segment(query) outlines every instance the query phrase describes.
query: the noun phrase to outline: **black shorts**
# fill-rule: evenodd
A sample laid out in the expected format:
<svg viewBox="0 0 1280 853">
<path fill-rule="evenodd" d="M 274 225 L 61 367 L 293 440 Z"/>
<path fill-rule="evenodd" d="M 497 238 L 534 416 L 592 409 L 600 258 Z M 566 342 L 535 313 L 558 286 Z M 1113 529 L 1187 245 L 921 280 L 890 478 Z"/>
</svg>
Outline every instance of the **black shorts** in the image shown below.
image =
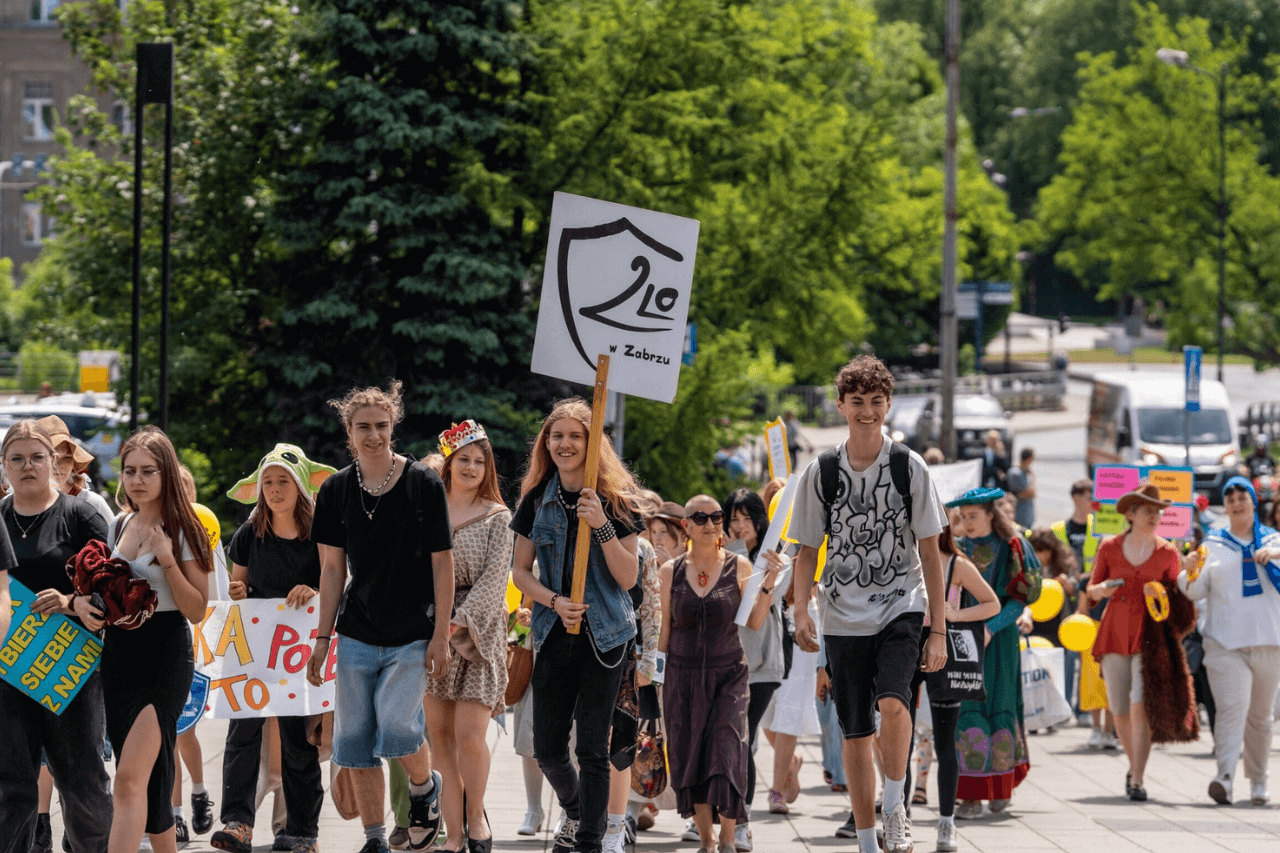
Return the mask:
<svg viewBox="0 0 1280 853">
<path fill-rule="evenodd" d="M 875 709 L 881 697 L 895 697 L 909 710 L 912 679 L 921 662 L 920 640 L 923 626 L 923 613 L 906 613 L 894 619 L 877 634 L 868 636 L 840 636 L 824 635 L 827 663 L 826 668 L 831 680 L 832 693 L 842 734 L 847 739 L 868 737 L 876 732 Z"/>
</svg>

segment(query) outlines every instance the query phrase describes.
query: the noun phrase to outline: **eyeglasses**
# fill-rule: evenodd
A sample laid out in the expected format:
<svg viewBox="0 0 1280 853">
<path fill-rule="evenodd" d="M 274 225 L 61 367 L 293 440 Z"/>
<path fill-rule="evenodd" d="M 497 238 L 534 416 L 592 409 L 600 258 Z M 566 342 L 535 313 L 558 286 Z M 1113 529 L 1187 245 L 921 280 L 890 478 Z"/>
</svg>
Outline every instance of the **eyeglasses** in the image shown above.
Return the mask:
<svg viewBox="0 0 1280 853">
<path fill-rule="evenodd" d="M 703 511 L 693 512 L 686 517 L 698 526 L 704 526 L 709 521 L 716 525 L 720 525 L 724 522 L 725 514 L 721 509 L 709 514 Z"/>
<path fill-rule="evenodd" d="M 46 467 L 50 460 L 50 455 L 42 453 L 38 453 L 30 456 L 13 455 L 6 457 L 5 462 L 11 467 L 15 469 L 20 470 L 26 467 L 29 462 L 33 468 L 40 469 Z"/>
</svg>

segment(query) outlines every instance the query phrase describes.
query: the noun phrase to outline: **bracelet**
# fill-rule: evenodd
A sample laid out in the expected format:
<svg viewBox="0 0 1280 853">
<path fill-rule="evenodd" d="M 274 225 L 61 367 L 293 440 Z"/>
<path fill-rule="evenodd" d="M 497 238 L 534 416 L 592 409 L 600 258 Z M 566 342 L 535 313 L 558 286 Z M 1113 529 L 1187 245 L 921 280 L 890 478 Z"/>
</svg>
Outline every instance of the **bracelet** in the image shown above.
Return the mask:
<svg viewBox="0 0 1280 853">
<path fill-rule="evenodd" d="M 555 606 L 558 599 L 562 596 L 558 593 L 554 593 L 548 606 L 555 612 Z"/>
<path fill-rule="evenodd" d="M 772 594 L 773 590 L 772 588 L 764 588 L 762 587 L 760 591 L 767 595 L 768 595 Z"/>
<path fill-rule="evenodd" d="M 330 631 L 328 635 L 317 636 L 317 641 L 331 642 L 331 637 L 332 631 Z"/>
<path fill-rule="evenodd" d="M 594 528 L 592 532 L 594 537 L 599 544 L 603 544 L 616 537 L 616 531 L 610 520 L 606 520 L 605 524 L 598 528 Z"/>
<path fill-rule="evenodd" d="M 931 629 L 930 634 L 933 635 L 946 636 L 946 632 L 940 632 L 932 630 Z"/>
</svg>

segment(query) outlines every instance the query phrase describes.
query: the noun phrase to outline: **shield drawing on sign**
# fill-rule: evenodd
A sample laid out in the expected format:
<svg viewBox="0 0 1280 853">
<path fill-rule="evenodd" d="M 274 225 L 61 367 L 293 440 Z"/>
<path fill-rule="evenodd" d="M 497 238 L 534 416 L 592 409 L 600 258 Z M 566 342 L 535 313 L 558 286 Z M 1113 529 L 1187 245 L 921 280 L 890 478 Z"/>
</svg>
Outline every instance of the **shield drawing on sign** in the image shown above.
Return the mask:
<svg viewBox="0 0 1280 853">
<path fill-rule="evenodd" d="M 590 345 L 592 323 L 640 335 L 671 332 L 679 323 L 672 313 L 680 297 L 680 290 L 663 284 L 662 258 L 679 265 L 684 259 L 681 253 L 649 236 L 624 217 L 613 222 L 596 226 L 564 229 L 561 234 L 557 258 L 557 277 L 561 307 L 569 335 L 585 364 L 594 371 L 596 355 L 604 349 Z M 589 300 L 594 304 L 574 305 L 572 296 L 585 290 L 573 286 L 571 279 L 577 275 L 594 275 L 611 280 L 622 277 L 618 270 L 601 270 L 601 263 L 617 264 L 629 257 L 633 279 L 603 301 Z M 584 256 L 579 263 L 577 255 Z"/>
<path fill-rule="evenodd" d="M 210 678 L 203 673 L 196 671 L 193 676 L 188 698 L 177 723 L 177 733 L 182 734 L 192 728 L 205 713 L 209 697 Z"/>
</svg>

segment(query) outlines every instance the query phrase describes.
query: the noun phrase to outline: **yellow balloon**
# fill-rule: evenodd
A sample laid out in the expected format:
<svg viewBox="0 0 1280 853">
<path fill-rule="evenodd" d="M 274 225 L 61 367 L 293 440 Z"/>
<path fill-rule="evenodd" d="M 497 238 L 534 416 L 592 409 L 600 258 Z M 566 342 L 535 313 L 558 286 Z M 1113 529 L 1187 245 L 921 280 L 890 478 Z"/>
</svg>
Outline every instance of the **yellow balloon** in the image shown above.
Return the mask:
<svg viewBox="0 0 1280 853">
<path fill-rule="evenodd" d="M 1098 622 L 1084 614 L 1075 614 L 1064 620 L 1059 627 L 1059 639 L 1063 646 L 1072 651 L 1083 653 L 1091 649 L 1096 639 L 1098 630 Z"/>
<path fill-rule="evenodd" d="M 192 506 L 208 537 L 211 548 L 217 548 L 220 543 L 221 534 L 219 521 L 212 511 L 204 505 L 193 502 Z"/>
<path fill-rule="evenodd" d="M 819 549 L 817 557 L 817 566 L 814 579 L 815 583 L 820 582 L 827 558 L 827 547 L 828 539 L 825 537 Z"/>
<path fill-rule="evenodd" d="M 1061 612 L 1065 597 L 1063 589 L 1059 581 L 1051 578 L 1043 580 L 1040 597 L 1030 607 L 1033 619 L 1038 622 L 1043 622 L 1051 620 Z"/>
<path fill-rule="evenodd" d="M 521 600 L 522 594 L 515 585 L 513 577 L 509 577 L 506 593 L 506 602 L 509 614 L 515 612 L 518 608 Z"/>
<path fill-rule="evenodd" d="M 1028 640 L 1028 644 L 1031 648 L 1048 649 L 1056 648 L 1048 638 L 1040 636 L 1031 636 Z"/>
</svg>

